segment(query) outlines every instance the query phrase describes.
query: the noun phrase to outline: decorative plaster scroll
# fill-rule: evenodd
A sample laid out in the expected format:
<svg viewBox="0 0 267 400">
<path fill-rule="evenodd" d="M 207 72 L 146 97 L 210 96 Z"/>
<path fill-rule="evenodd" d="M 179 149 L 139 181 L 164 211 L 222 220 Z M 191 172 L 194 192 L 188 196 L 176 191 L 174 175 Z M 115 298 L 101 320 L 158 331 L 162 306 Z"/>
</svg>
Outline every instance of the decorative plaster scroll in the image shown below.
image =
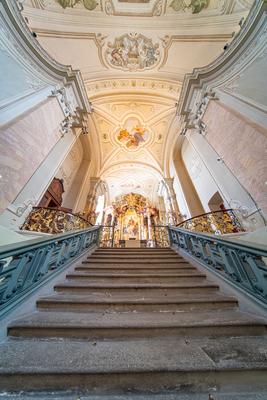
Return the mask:
<svg viewBox="0 0 267 400">
<path fill-rule="evenodd" d="M 163 0 L 158 0 L 155 4 L 154 9 L 153 7 L 152 15 L 154 16 L 158 16 L 162 15 L 164 6 Z"/>
<path fill-rule="evenodd" d="M 105 13 L 108 15 L 114 15 L 115 13 L 114 7 L 112 2 L 111 0 L 107 0 L 105 3 Z"/>
<path fill-rule="evenodd" d="M 73 128 L 81 128 L 83 134 L 88 134 L 87 113 L 78 108 L 74 106 L 75 102 L 72 98 L 71 92 L 69 90 L 67 94 L 65 87 L 52 91 L 51 96 L 57 97 L 58 101 L 65 116 L 63 120 L 60 125 L 60 130 L 62 137 L 66 134 Z M 90 101 L 89 103 L 90 110 L 89 108 L 88 112 L 91 113 L 93 112 Z"/>
<path fill-rule="evenodd" d="M 125 34 L 115 39 L 113 43 L 109 42 L 104 52 L 104 58 L 109 66 L 126 71 L 140 71 L 153 68 L 159 64 L 161 57 L 161 51 L 158 43 L 153 44 L 152 40 L 141 34 L 133 33 Z"/>
<path fill-rule="evenodd" d="M 105 80 L 100 80 L 86 83 L 86 87 L 87 91 L 89 97 L 103 92 L 128 90 L 135 91 L 149 91 L 153 92 L 167 95 L 177 99 L 179 95 L 181 87 L 180 83 L 170 81 L 136 78 L 138 79 L 121 79 L 111 80 L 113 79 Z"/>
<path fill-rule="evenodd" d="M 37 204 L 37 200 L 35 198 L 33 199 L 29 199 L 24 202 L 24 203 L 17 205 L 13 203 L 12 203 L 6 208 L 10 211 L 17 216 L 20 217 L 27 211 L 29 212 L 32 208 L 33 207 Z"/>
</svg>

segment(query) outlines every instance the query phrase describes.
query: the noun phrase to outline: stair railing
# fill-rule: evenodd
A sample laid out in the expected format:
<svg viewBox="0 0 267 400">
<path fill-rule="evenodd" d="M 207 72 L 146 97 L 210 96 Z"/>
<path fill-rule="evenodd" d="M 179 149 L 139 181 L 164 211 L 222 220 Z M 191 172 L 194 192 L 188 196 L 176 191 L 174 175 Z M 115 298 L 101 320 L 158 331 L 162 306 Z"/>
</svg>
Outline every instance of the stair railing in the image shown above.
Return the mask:
<svg viewBox="0 0 267 400">
<path fill-rule="evenodd" d="M 45 207 L 33 207 L 33 208 L 20 228 L 22 230 L 45 233 L 53 234 L 57 234 L 80 229 L 85 229 L 93 225 L 85 219 L 79 215 L 53 208 Z"/>
<path fill-rule="evenodd" d="M 240 288 L 267 304 L 267 246 L 254 243 L 239 242 L 204 233 L 194 232 L 176 227 L 169 226 L 169 231 L 171 246 L 178 247 L 200 262 L 204 266 L 215 271 Z"/>
<path fill-rule="evenodd" d="M 219 210 L 206 213 L 193 217 L 182 222 L 177 225 L 177 227 L 194 231 L 207 233 L 218 234 L 225 234 L 241 232 L 245 231 L 235 213 L 234 209 L 226 209 L 224 210 Z"/>
<path fill-rule="evenodd" d="M 0 316 L 6 313 L 24 298 L 65 268 L 91 248 L 96 247 L 99 243 L 99 237 L 100 227 L 92 227 L 83 230 L 54 235 L 51 237 L 43 239 L 35 239 L 0 247 Z"/>
<path fill-rule="evenodd" d="M 160 248 L 170 247 L 170 242 L 169 237 L 168 226 L 166 225 L 153 225 L 153 247 L 162 247 Z"/>
</svg>

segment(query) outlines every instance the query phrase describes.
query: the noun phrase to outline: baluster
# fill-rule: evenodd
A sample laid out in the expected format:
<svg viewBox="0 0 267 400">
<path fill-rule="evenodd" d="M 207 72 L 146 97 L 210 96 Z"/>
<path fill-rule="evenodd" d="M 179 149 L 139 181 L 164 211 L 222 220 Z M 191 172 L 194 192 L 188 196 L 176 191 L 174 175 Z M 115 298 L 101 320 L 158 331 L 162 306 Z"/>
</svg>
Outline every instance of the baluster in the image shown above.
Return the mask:
<svg viewBox="0 0 267 400">
<path fill-rule="evenodd" d="M 243 255 L 245 260 L 248 264 L 255 278 L 255 281 L 252 280 L 249 273 L 247 273 L 247 276 L 250 281 L 251 284 L 254 288 L 256 290 L 263 294 L 266 298 L 267 294 L 267 281 L 266 276 L 267 270 L 262 268 L 262 260 L 260 264 L 258 258 L 259 257 L 249 254 Z"/>
<path fill-rule="evenodd" d="M 16 266 L 13 270 L 9 279 L 4 293 L 2 298 L 2 302 L 3 302 L 11 297 L 16 291 L 18 287 L 19 283 L 19 277 L 23 270 L 25 266 L 29 261 L 31 257 L 31 253 L 27 253 L 18 257 L 18 262 Z M 20 282 L 20 286 L 24 287 L 23 286 L 23 282 Z"/>
</svg>

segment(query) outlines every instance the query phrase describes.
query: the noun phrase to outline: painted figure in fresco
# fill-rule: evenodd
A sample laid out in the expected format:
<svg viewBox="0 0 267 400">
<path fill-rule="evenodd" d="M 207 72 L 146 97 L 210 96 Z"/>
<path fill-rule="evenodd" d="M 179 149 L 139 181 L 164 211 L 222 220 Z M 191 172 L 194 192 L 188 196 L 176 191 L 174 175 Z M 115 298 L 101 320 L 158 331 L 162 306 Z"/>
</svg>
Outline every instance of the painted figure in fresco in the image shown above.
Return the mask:
<svg viewBox="0 0 267 400">
<path fill-rule="evenodd" d="M 147 137 L 146 136 L 146 129 L 142 127 L 138 126 L 135 126 L 130 133 L 127 129 L 120 129 L 117 139 L 122 143 L 125 144 L 126 148 L 134 148 L 138 147 L 141 143 L 146 141 Z"/>
<path fill-rule="evenodd" d="M 180 11 L 190 10 L 191 8 L 191 12 L 194 14 L 196 14 L 200 12 L 205 8 L 207 8 L 209 4 L 209 0 L 172 0 L 172 1 L 169 6 L 175 11 L 179 12 Z"/>
<path fill-rule="evenodd" d="M 123 65 L 126 66 L 127 66 L 128 58 L 129 53 L 131 49 L 131 43 L 126 35 L 123 39 L 123 41 L 121 47 L 120 46 L 121 52 L 121 56 L 123 61 Z"/>
<path fill-rule="evenodd" d="M 150 68 L 158 62 L 160 55 L 159 44 L 154 45 L 151 39 L 149 39 L 142 35 L 134 33 L 126 34 L 120 37 L 115 39 L 113 43 L 108 43 L 107 48 L 105 52 L 106 59 L 111 66 L 120 67 L 126 70 L 141 70 L 145 68 Z"/>
<path fill-rule="evenodd" d="M 135 127 L 133 135 L 135 140 L 135 144 L 137 147 L 140 143 L 145 141 L 144 137 L 145 131 L 143 128 L 139 127 Z"/>
<path fill-rule="evenodd" d="M 156 56 L 157 52 L 158 45 L 154 47 L 148 47 L 147 51 L 146 62 L 146 67 L 152 66 L 156 62 L 157 58 Z"/>
<path fill-rule="evenodd" d="M 116 48 L 111 52 L 111 56 L 113 64 L 119 66 L 123 64 L 123 60 L 121 55 L 120 53 L 120 49 Z"/>
<path fill-rule="evenodd" d="M 139 56 L 139 66 L 142 70 L 146 65 L 145 64 L 145 62 L 147 55 L 147 46 L 146 46 L 143 38 L 141 37 L 139 37 L 137 41 L 138 52 Z"/>
</svg>

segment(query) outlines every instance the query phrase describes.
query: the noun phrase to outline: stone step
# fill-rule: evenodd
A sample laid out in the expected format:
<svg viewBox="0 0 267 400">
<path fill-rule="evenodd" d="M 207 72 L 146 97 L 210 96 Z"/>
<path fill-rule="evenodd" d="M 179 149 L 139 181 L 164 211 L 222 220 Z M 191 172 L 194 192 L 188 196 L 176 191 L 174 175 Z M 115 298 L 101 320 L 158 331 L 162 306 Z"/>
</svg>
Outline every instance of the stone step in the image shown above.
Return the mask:
<svg viewBox="0 0 267 400">
<path fill-rule="evenodd" d="M 154 268 L 167 269 L 165 268 L 172 269 L 176 269 L 176 268 L 188 266 L 188 268 L 194 268 L 188 262 L 182 261 L 176 261 L 175 263 L 171 262 L 166 263 L 164 262 L 157 263 L 153 262 L 151 263 L 148 261 L 141 261 L 137 263 L 135 262 L 130 261 L 126 262 L 119 262 L 110 260 L 108 261 L 99 260 L 99 261 L 95 260 L 93 261 L 87 260 L 82 262 L 82 264 L 87 264 L 93 267 L 94 266 L 103 266 L 106 268 L 111 268 L 113 269 L 118 267 L 125 268 L 132 268 L 136 269 L 149 268 L 153 269 Z"/>
<path fill-rule="evenodd" d="M 140 295 L 130 292 L 113 295 L 104 292 L 84 295 L 72 294 L 57 294 L 41 298 L 36 302 L 38 310 L 58 310 L 88 312 L 111 311 L 164 311 L 207 310 L 232 309 L 237 306 L 238 303 L 236 299 L 217 293 L 202 294 L 198 293 L 190 293 L 185 296 L 184 294 L 166 297 L 159 298 L 158 295 L 148 296 L 150 295 Z"/>
<path fill-rule="evenodd" d="M 159 252 L 163 253 L 168 252 L 174 253 L 175 252 L 172 248 L 168 247 L 158 247 L 150 248 L 146 247 L 142 248 L 114 248 L 103 247 L 96 249 L 95 252 L 122 252 L 120 253 L 127 252 L 133 252 L 137 253 L 146 252 L 150 253 Z"/>
<path fill-rule="evenodd" d="M 122 338 L 153 337 L 179 336 L 183 337 L 200 336 L 245 336 L 262 335 L 266 334 L 266 321 L 258 318 L 252 317 L 240 312 L 231 310 L 226 310 L 222 311 L 214 311 L 212 314 L 208 312 L 178 312 L 162 313 L 158 312 L 150 313 L 88 313 L 36 312 L 14 321 L 8 327 L 8 335 L 11 337 L 29 337 L 33 338 L 40 337 L 46 338 L 51 337 L 66 337 L 90 339 Z"/>
<path fill-rule="evenodd" d="M 116 258 L 115 256 L 111 257 L 112 256 L 89 256 L 85 262 L 94 263 L 117 263 L 121 264 L 125 263 L 130 264 L 128 263 L 137 264 L 151 263 L 156 264 L 170 264 L 182 262 L 185 263 L 187 262 L 182 258 L 178 257 L 160 257 L 156 256 L 154 257 L 150 256 L 146 257 L 131 257 L 125 256 L 127 257 L 122 257 L 120 256 Z"/>
<path fill-rule="evenodd" d="M 129 393 L 123 395 L 111 394 L 104 395 L 94 394 L 89 394 L 87 390 L 71 390 L 67 391 L 63 390 L 57 390 L 56 392 L 46 391 L 31 391 L 8 394 L 7 400 L 77 400 L 207 400 L 209 395 L 216 400 L 266 400 L 266 395 L 267 389 L 266 385 L 259 385 L 255 386 L 245 385 L 241 385 L 237 393 L 235 385 L 230 391 L 227 387 L 224 391 L 215 386 L 209 389 L 206 389 L 195 392 L 186 391 L 182 389 L 175 393 L 164 392 L 155 394 L 152 394 L 147 392 L 134 394 L 129 391 Z M 7 393 L 0 392 L 0 397 L 5 395 Z"/>
<path fill-rule="evenodd" d="M 138 273 L 139 275 L 156 274 L 163 274 L 167 276 L 175 274 L 193 273 L 198 272 L 198 270 L 190 265 L 186 266 L 183 265 L 170 268 L 166 268 L 160 267 L 157 268 L 148 266 L 148 267 L 144 266 L 140 266 L 134 267 L 130 265 L 129 266 L 125 265 L 124 266 L 118 265 L 114 267 L 107 265 L 104 266 L 100 265 L 98 266 L 82 264 L 82 265 L 76 267 L 74 271 L 81 271 L 85 273 L 92 274 L 98 273 L 107 274 L 127 274 L 132 273 L 130 274 Z"/>
<path fill-rule="evenodd" d="M 208 294 L 218 290 L 218 285 L 206 281 L 199 283 L 190 282 L 188 283 L 120 283 L 99 283 L 101 284 L 74 280 L 76 281 L 67 281 L 63 283 L 59 283 L 54 286 L 54 290 L 61 293 L 70 294 L 74 293 L 81 294 L 107 293 L 114 295 L 124 293 L 136 293 L 139 295 L 154 295 L 159 297 L 159 298 L 163 296 L 168 297 L 178 294 L 199 293 L 204 293 Z"/>
<path fill-rule="evenodd" d="M 141 251 L 143 250 L 135 251 L 131 251 L 125 250 L 121 251 L 115 250 L 110 251 L 104 250 L 97 250 L 92 253 L 92 254 L 97 255 L 112 255 L 110 256 L 117 255 L 122 256 L 129 255 L 133 255 L 131 256 L 138 255 L 147 255 L 145 256 L 151 255 L 153 256 L 158 255 L 162 257 L 172 255 L 176 255 L 180 257 L 182 257 L 174 251 L 173 250 L 163 251 L 155 251 L 157 250 L 151 251 Z"/>
<path fill-rule="evenodd" d="M 19 390 L 57 390 L 86 389 L 95 394 L 115 393 L 120 394 L 135 392 L 148 392 L 152 393 L 170 390 L 180 391 L 185 388 L 193 392 L 218 387 L 222 390 L 230 384 L 256 387 L 262 385 L 266 385 L 267 375 L 267 363 L 266 354 L 267 342 L 261 337 L 216 337 L 215 339 L 206 337 L 185 339 L 180 337 L 164 339 L 148 339 L 105 341 L 68 339 L 40 340 L 20 340 L 14 339 L 1 343 L 0 386 L 2 391 Z"/>
<path fill-rule="evenodd" d="M 96 248 L 95 253 L 152 253 L 163 253 L 161 254 L 168 253 L 176 253 L 174 250 L 169 247 L 118 247 L 101 247 L 97 249 Z"/>
<path fill-rule="evenodd" d="M 180 256 L 174 253 L 172 254 L 163 254 L 165 255 L 159 254 L 117 254 L 119 253 L 112 254 L 108 254 L 94 253 L 86 258 L 91 259 L 96 259 L 94 258 L 101 259 L 105 259 L 116 258 L 118 257 L 123 260 L 126 259 L 138 259 L 142 258 L 147 259 L 158 259 L 167 260 L 171 259 L 183 260 L 183 257 Z"/>
<path fill-rule="evenodd" d="M 129 274 L 111 274 L 106 273 L 102 274 L 98 273 L 92 274 L 84 271 L 82 272 L 74 272 L 67 275 L 65 279 L 72 280 L 82 280 L 90 282 L 105 283 L 111 282 L 126 283 L 163 283 L 170 282 L 168 283 L 183 282 L 201 282 L 206 278 L 206 274 L 196 273 L 171 274 L 133 274 L 135 273 Z"/>
</svg>

